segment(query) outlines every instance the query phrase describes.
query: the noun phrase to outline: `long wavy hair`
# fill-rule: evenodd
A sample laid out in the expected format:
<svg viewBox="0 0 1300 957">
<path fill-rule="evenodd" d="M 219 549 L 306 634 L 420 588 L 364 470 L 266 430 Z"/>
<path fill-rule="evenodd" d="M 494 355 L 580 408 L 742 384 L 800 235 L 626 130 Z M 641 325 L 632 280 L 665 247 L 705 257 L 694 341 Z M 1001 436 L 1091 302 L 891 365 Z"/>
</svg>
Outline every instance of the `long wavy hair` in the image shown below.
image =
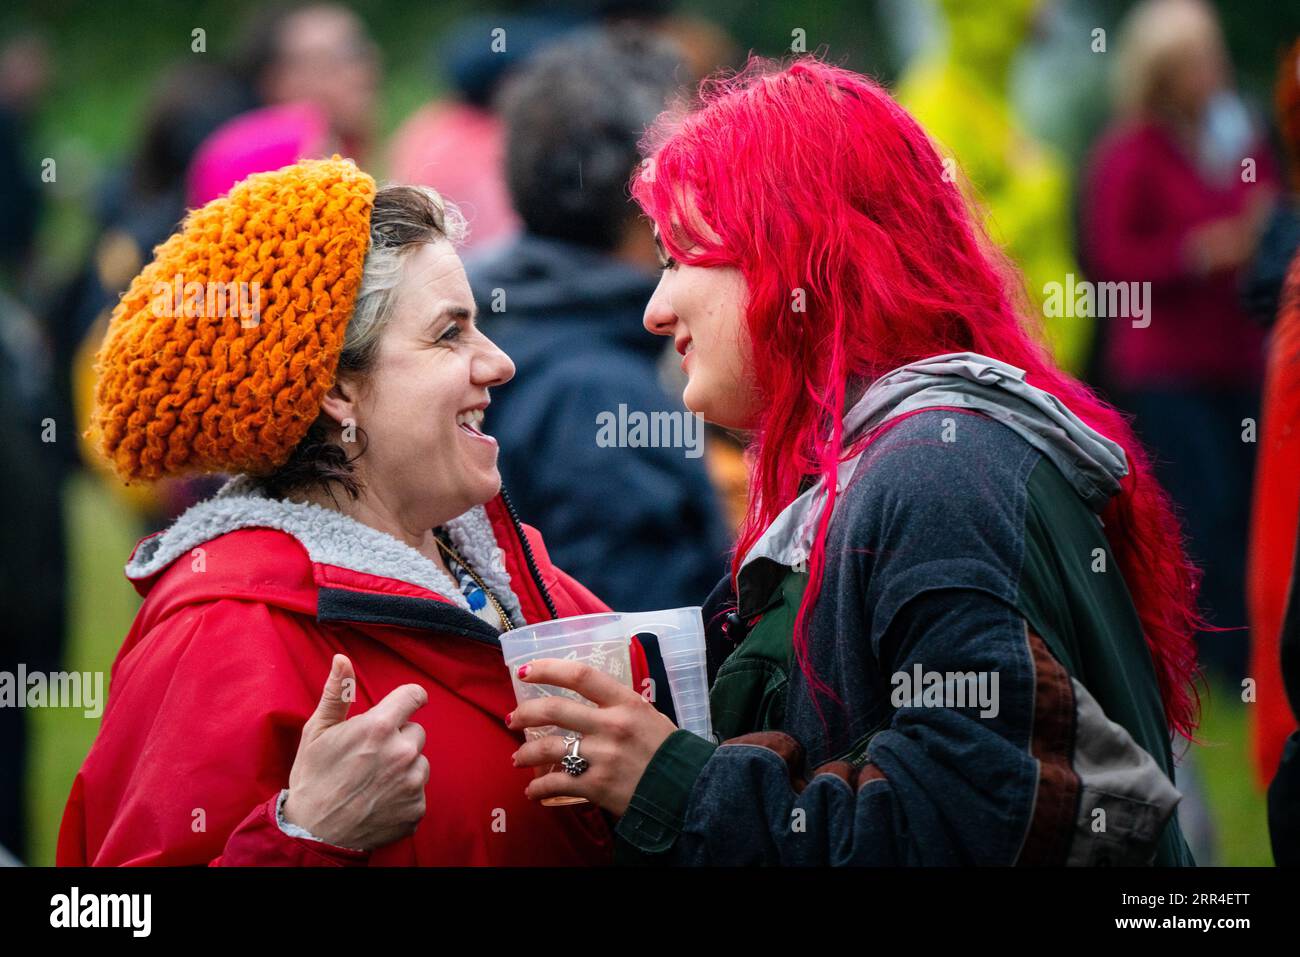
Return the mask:
<svg viewBox="0 0 1300 957">
<path fill-rule="evenodd" d="M 1125 418 L 1088 388 L 1056 367 L 1043 343 L 1041 321 L 1031 315 L 1020 276 L 987 238 L 956 180 L 918 123 L 873 80 L 810 56 L 783 63 L 754 58 L 740 74 L 715 76 L 702 83 L 697 100 L 666 111 L 645 136 L 643 164 L 633 178 L 632 195 L 656 225 L 666 250 L 682 264 L 737 267 L 748 287 L 744 318 L 752 348 L 752 378 L 761 411 L 750 440 L 751 496 L 731 565 L 734 578 L 746 553 L 780 512 L 813 481 L 825 478 L 828 497 L 809 560 L 810 579 L 795 623 L 794 646 L 797 659 L 816 694 L 834 694 L 808 662 L 807 617 L 820 592 L 827 531 L 835 500 L 834 473 L 843 451 L 842 412 L 867 384 L 900 365 L 936 354 L 969 351 L 996 357 L 1026 370 L 1030 382 L 1056 396 L 1087 424 L 1125 447 L 1131 471 L 1102 515 L 1108 540 L 1136 605 L 1171 730 L 1190 738 L 1198 720 L 1194 634 L 1204 623 L 1196 608 L 1197 570 L 1188 560 L 1171 502 L 1155 480 L 1147 457 Z"/>
</svg>

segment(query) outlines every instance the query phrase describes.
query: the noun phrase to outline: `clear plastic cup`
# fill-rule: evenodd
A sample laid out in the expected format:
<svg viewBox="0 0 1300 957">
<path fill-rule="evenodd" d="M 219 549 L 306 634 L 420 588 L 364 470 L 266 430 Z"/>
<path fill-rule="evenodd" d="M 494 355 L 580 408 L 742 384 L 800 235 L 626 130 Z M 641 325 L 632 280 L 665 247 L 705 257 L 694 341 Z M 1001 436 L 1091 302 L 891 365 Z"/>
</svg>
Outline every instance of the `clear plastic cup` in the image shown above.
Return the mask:
<svg viewBox="0 0 1300 957">
<path fill-rule="evenodd" d="M 536 659 L 551 658 L 579 661 L 633 687 L 629 646 L 632 635 L 648 633 L 658 636 L 679 727 L 711 739 L 703 624 L 700 607 L 641 613 L 603 613 L 551 620 L 502 633 L 500 642 L 518 702 L 553 696 L 593 704 L 567 688 L 522 682 L 517 675 L 519 667 Z M 549 734 L 568 735 L 572 731 L 552 726 L 526 729 L 526 739 L 532 741 Z M 544 798 L 541 803 L 548 806 L 585 803 L 581 797 Z M 553 765 L 538 774 L 548 773 L 558 766 Z"/>
<path fill-rule="evenodd" d="M 512 630 L 501 634 L 500 642 L 518 702 L 548 697 L 561 697 L 591 705 L 589 701 L 574 691 L 554 686 L 522 682 L 518 677 L 518 668 L 534 660 L 548 658 L 578 661 L 605 673 L 632 688 L 632 674 L 629 648 L 631 635 L 621 623 L 621 616 L 614 612 L 553 620 Z M 552 734 L 564 736 L 573 732 L 554 726 L 525 729 L 525 737 L 530 741 Z M 540 801 L 545 807 L 586 803 L 586 799 L 579 797 L 551 797 Z M 559 765 L 552 765 L 540 774 L 556 770 Z"/>
</svg>

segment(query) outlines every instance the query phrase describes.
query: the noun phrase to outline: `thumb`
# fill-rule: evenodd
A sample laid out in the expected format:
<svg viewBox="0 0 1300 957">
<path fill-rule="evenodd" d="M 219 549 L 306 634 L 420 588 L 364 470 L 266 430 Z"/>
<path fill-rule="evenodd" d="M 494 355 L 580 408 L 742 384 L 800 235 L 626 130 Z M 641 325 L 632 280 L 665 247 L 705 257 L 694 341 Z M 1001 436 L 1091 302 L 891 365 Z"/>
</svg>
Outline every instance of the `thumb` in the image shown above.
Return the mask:
<svg viewBox="0 0 1300 957">
<path fill-rule="evenodd" d="M 428 693 L 419 684 L 406 684 L 395 689 L 371 709 L 369 716 L 394 728 L 399 728 L 408 721 L 412 714 L 428 702 Z"/>
<path fill-rule="evenodd" d="M 355 673 L 349 658 L 341 654 L 337 654 L 333 657 L 331 670 L 316 709 L 306 727 L 312 728 L 312 737 L 345 720 L 355 695 Z"/>
</svg>

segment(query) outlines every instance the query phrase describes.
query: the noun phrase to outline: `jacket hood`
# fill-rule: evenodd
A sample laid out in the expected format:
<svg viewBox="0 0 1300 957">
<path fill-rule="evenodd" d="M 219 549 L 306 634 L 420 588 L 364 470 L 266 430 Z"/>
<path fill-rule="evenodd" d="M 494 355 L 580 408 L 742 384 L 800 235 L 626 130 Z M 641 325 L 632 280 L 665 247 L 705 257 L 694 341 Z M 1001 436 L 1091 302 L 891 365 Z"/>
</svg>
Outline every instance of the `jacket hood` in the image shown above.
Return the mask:
<svg viewBox="0 0 1300 957">
<path fill-rule="evenodd" d="M 1008 427 L 1054 464 L 1092 511 L 1100 513 L 1110 499 L 1120 491 L 1120 481 L 1129 473 L 1125 449 L 1088 426 L 1055 396 L 1026 382 L 1026 372 L 1003 361 L 974 353 L 953 353 L 935 356 L 902 366 L 876 380 L 845 415 L 843 427 L 845 445 L 895 418 L 927 408 L 946 407 L 981 413 Z M 794 568 L 809 557 L 826 496 L 824 484 L 819 482 L 790 503 L 745 556 L 741 572 L 757 559 L 764 558 Z M 841 486 L 852 476 L 861 457 L 860 453 L 841 462 L 836 476 Z"/>
<path fill-rule="evenodd" d="M 1120 482 L 1129 472 L 1124 448 L 1089 427 L 1055 396 L 1026 382 L 1025 371 L 1002 361 L 973 353 L 955 353 L 931 357 L 899 368 L 879 378 L 845 416 L 844 431 L 846 442 L 896 417 L 923 408 L 941 406 L 961 408 L 983 413 L 1007 426 L 1054 463 L 1092 510 L 1099 513 L 1120 489 Z"/>
<path fill-rule="evenodd" d="M 281 531 L 298 541 L 312 563 L 397 581 L 425 589 L 467 612 L 470 608 L 459 588 L 435 563 L 404 542 L 338 512 L 312 504 L 289 502 L 268 497 L 246 475 L 231 480 L 215 496 L 188 509 L 169 528 L 140 542 L 125 567 L 125 573 L 141 593 L 147 595 L 158 575 L 179 559 L 216 538 L 241 529 L 263 528 Z M 478 505 L 444 525 L 456 549 L 467 559 L 502 603 L 516 625 L 524 624 L 523 613 L 485 507 Z"/>
</svg>

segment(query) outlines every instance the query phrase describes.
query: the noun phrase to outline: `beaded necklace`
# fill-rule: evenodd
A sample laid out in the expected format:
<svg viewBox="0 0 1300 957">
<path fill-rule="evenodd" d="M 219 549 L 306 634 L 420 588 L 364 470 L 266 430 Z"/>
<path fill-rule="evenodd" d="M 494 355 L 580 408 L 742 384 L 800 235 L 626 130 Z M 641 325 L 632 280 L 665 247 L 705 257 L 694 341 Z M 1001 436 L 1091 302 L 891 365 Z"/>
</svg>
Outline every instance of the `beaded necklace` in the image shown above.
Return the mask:
<svg viewBox="0 0 1300 957">
<path fill-rule="evenodd" d="M 499 600 L 472 567 L 455 549 L 448 541 L 444 540 L 443 533 L 440 531 L 435 534 L 435 540 L 448 558 L 449 570 L 456 576 L 458 584 L 472 612 L 483 621 L 499 627 L 501 631 L 509 631 L 514 627 Z"/>
</svg>

